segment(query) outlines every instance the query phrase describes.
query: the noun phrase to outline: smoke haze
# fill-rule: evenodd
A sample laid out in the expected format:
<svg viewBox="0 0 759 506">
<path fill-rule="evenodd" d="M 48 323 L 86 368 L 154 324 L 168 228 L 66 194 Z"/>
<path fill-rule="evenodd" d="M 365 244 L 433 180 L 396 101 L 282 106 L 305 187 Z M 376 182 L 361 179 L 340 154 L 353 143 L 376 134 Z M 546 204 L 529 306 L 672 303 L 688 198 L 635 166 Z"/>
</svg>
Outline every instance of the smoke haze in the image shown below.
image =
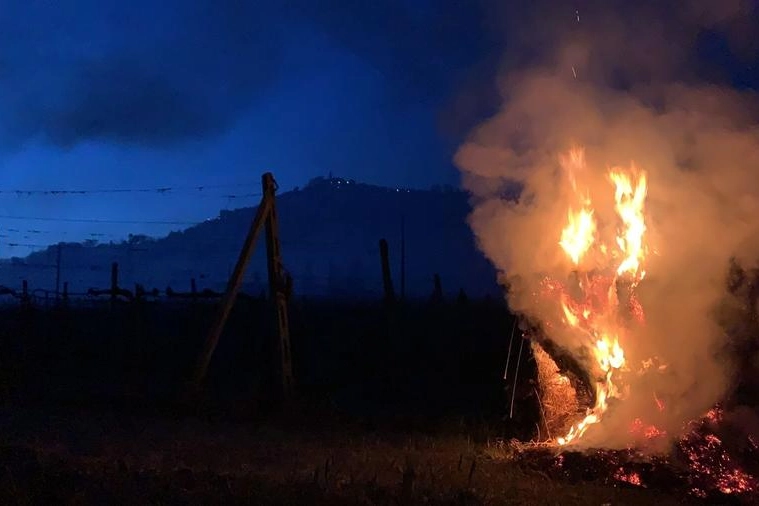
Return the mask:
<svg viewBox="0 0 759 506">
<path fill-rule="evenodd" d="M 715 310 L 727 295 L 726 280 L 730 259 L 736 256 L 743 265 L 753 266 L 759 257 L 759 103 L 754 92 L 737 90 L 698 59 L 705 38 L 730 33 L 722 39 L 737 59 L 750 52 L 756 30 L 756 10 L 746 2 L 699 2 L 675 9 L 652 2 L 579 2 L 577 10 L 542 1 L 524 24 L 514 23 L 523 35 L 516 47 L 541 46 L 530 62 L 510 55 L 504 60 L 511 66 L 498 83 L 504 100 L 499 112 L 473 132 L 455 157 L 475 206 L 469 220 L 482 250 L 504 276 L 510 308 L 542 323 L 548 336 L 590 366 L 586 347 L 561 324 L 563 314 L 557 301 L 535 296 L 546 276 L 566 282 L 575 269 L 558 244 L 570 208 L 576 205 L 576 197 L 559 160 L 571 147 L 584 146 L 587 168 L 576 177 L 591 196 L 602 240 L 613 245 L 615 232 L 614 188 L 606 175 L 611 167 L 636 168 L 647 173 L 649 185 L 646 209 L 648 255 L 643 266 L 648 275 L 636 290 L 646 315 L 646 324 L 621 338 L 629 370 L 622 377 L 630 389 L 626 399 L 612 407 L 600 424 L 589 430 L 582 444 L 622 448 L 630 443 L 629 424 L 639 416 L 677 438 L 687 421 L 700 416 L 724 395 L 731 381 L 732 364 L 724 352 L 730 341 L 715 320 Z M 516 203 L 499 198 L 505 186 L 518 182 L 524 190 Z M 638 374 L 645 360 L 656 357 L 667 368 Z M 664 404 L 664 411 L 657 409 L 656 398 Z M 591 270 L 594 266 L 580 264 L 580 270 Z"/>
</svg>

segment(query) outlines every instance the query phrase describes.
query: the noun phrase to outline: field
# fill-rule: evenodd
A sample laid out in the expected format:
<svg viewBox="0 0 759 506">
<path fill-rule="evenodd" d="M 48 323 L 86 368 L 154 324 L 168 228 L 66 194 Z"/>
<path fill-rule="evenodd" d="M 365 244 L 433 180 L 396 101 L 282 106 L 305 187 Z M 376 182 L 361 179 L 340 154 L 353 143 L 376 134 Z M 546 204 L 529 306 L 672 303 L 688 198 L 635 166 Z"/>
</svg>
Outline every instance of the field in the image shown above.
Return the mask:
<svg viewBox="0 0 759 506">
<path fill-rule="evenodd" d="M 127 305 L 44 310 L 18 307 L 7 308 L 0 322 L 3 409 L 0 413 L 0 500 L 4 504 L 200 503 L 311 504 L 630 504 L 696 502 L 674 487 L 649 490 L 587 472 L 557 473 L 547 470 L 545 452 L 524 452 L 511 439 L 532 439 L 539 416 L 531 382 L 536 373 L 526 345 L 523 352 L 513 417 L 507 417 L 512 388 L 502 377 L 513 320 L 502 304 L 491 301 L 446 304 L 410 303 L 389 309 L 381 305 L 298 300 L 290 308 L 297 398 L 281 405 L 272 401 L 271 309 L 264 300 L 239 300 L 213 360 L 204 392 L 190 402 L 184 394 L 215 307 L 204 304 L 133 303 Z"/>
<path fill-rule="evenodd" d="M 2 414 L 3 447 L 0 451 L 2 504 L 73 504 L 110 503 L 171 504 L 213 503 L 234 504 L 499 504 L 549 505 L 588 504 L 677 504 L 673 496 L 629 486 L 587 482 L 557 481 L 533 466 L 508 460 L 509 450 L 474 442 L 461 435 L 430 435 L 345 425 L 345 421 L 322 421 L 318 427 L 309 416 L 288 417 L 286 422 L 246 423 L 105 414 L 101 412 L 43 412 L 25 410 Z"/>
</svg>

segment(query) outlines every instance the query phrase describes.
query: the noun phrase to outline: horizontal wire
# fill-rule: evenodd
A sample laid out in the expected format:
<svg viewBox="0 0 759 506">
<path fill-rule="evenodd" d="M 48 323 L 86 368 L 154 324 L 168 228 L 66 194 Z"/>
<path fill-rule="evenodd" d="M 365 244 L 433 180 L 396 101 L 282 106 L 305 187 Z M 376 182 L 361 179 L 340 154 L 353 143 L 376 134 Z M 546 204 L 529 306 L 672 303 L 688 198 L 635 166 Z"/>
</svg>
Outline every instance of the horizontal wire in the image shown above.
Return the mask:
<svg viewBox="0 0 759 506">
<path fill-rule="evenodd" d="M 70 195 L 104 194 L 121 193 L 153 193 L 166 194 L 174 192 L 201 192 L 209 189 L 238 188 L 253 187 L 254 183 L 239 183 L 237 184 L 203 185 L 187 186 L 181 186 L 177 187 L 171 186 L 148 188 L 111 188 L 89 189 L 22 189 L 4 190 L 0 189 L 0 195 L 5 194 L 12 194 L 20 196 L 43 195 L 51 196 Z"/>
<path fill-rule="evenodd" d="M 62 222 L 87 223 L 129 224 L 150 224 L 181 225 L 193 225 L 203 223 L 198 221 L 148 220 L 118 220 L 75 218 L 63 218 L 41 217 L 20 216 L 0 215 L 0 219 L 39 221 Z"/>
</svg>

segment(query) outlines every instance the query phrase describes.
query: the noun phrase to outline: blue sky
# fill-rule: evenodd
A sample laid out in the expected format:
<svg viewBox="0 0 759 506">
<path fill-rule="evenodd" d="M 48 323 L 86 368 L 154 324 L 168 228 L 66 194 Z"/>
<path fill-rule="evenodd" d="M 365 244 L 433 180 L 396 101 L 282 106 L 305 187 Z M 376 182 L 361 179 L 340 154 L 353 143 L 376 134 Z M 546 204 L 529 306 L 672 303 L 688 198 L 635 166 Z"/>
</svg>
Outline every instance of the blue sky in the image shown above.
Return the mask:
<svg viewBox="0 0 759 506">
<path fill-rule="evenodd" d="M 283 2 L 284 7 L 251 8 L 253 2 L 177 0 L 159 3 L 76 0 L 53 2 L 11 0 L 0 7 L 3 25 L 11 28 L 0 35 L 0 73 L 0 189 L 8 190 L 90 189 L 240 185 L 201 192 L 188 190 L 157 194 L 28 195 L 0 194 L 0 241 L 27 245 L 85 238 L 96 232 L 120 237 L 131 231 L 160 234 L 177 227 L 166 225 L 95 224 L 58 221 L 12 220 L 10 216 L 73 220 L 81 219 L 194 222 L 217 215 L 220 208 L 256 203 L 256 197 L 229 199 L 223 195 L 257 193 L 261 172 L 272 171 L 283 189 L 305 184 L 312 177 L 329 173 L 388 186 L 428 187 L 439 183 L 457 184 L 458 176 L 450 160 L 457 144 L 440 133 L 438 117 L 456 73 L 481 58 L 476 49 L 448 51 L 459 42 L 430 43 L 436 29 L 424 25 L 435 2 L 389 2 L 378 9 L 346 5 L 314 10 L 309 2 Z M 21 254 L 26 246 L 14 246 L 9 253 Z M 8 256 L 8 249 L 0 247 L 0 256 Z M 477 37 L 460 41 L 471 45 Z"/>
<path fill-rule="evenodd" d="M 495 75 L 547 48 L 573 24 L 575 8 L 601 14 L 609 3 L 587 0 L 571 3 L 540 0 L 526 6 L 519 2 L 436 0 L 387 0 L 376 2 L 289 0 L 267 3 L 226 0 L 182 0 L 118 2 L 114 0 L 5 0 L 0 7 L 0 214 L 0 257 L 27 254 L 33 246 L 65 240 L 118 239 L 130 232 L 160 235 L 183 225 L 93 223 L 70 220 L 195 222 L 218 215 L 219 209 L 255 204 L 257 197 L 227 198 L 257 192 L 261 172 L 272 171 L 285 191 L 329 172 L 375 184 L 424 188 L 437 184 L 458 184 L 458 174 L 451 159 L 463 137 L 499 103 Z M 83 195 L 16 195 L 12 190 L 117 189 L 179 187 L 170 193 L 110 193 Z M 727 58 L 719 38 L 703 53 L 735 70 L 716 77 L 754 82 L 757 72 Z M 198 186 L 226 186 L 197 191 Z M 45 220 L 12 219 L 34 216 Z"/>
</svg>

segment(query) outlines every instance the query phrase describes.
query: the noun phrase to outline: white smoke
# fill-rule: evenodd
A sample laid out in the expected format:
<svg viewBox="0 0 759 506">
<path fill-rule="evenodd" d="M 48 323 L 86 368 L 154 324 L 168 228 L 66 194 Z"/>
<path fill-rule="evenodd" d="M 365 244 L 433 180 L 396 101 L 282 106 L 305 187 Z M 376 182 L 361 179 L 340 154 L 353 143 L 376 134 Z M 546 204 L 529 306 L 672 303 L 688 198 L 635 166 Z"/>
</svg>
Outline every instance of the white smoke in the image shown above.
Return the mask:
<svg viewBox="0 0 759 506">
<path fill-rule="evenodd" d="M 573 146 L 584 146 L 589 168 L 583 176 L 600 217 L 613 216 L 613 188 L 606 177 L 609 167 L 634 165 L 649 174 L 649 189 L 646 207 L 647 242 L 652 252 L 645 261 L 646 278 L 637 289 L 647 320 L 645 328 L 625 337 L 623 345 L 631 371 L 624 376 L 630 388 L 628 397 L 611 408 L 602 422 L 588 432 L 585 443 L 620 448 L 630 443 L 629 425 L 637 417 L 649 417 L 671 437 L 679 436 L 686 422 L 703 414 L 724 394 L 730 380 L 731 363 L 722 352 L 729 338 L 716 322 L 713 312 L 726 294 L 726 277 L 731 257 L 751 266 L 759 259 L 759 138 L 757 96 L 724 87 L 696 83 L 693 79 L 677 80 L 672 69 L 685 53 L 686 37 L 669 40 L 657 22 L 647 29 L 603 10 L 610 22 L 580 42 L 556 36 L 557 48 L 538 65 L 505 73 L 500 84 L 503 100 L 499 113 L 477 128 L 455 156 L 466 187 L 472 194 L 473 210 L 469 221 L 482 250 L 504 276 L 510 308 L 542 323 L 556 320 L 557 302 L 534 297 L 544 276 L 567 281 L 573 269 L 558 243 L 574 195 L 560 166 L 560 156 Z M 732 21 L 744 4 L 697 2 L 700 7 L 677 13 L 684 34 L 705 26 L 720 26 Z M 546 328 L 550 338 L 585 360 L 574 335 L 555 326 Z M 668 366 L 663 372 L 638 375 L 634 372 L 653 356 Z M 524 187 L 517 203 L 500 198 L 504 187 L 516 182 Z M 625 51 L 630 40 L 640 40 L 645 47 Z M 611 72 L 605 67 L 613 61 L 620 64 Z M 664 411 L 657 410 L 654 397 L 663 403 Z M 621 84 L 609 75 L 627 76 Z M 635 78 L 634 69 L 641 69 L 642 80 Z"/>
</svg>

